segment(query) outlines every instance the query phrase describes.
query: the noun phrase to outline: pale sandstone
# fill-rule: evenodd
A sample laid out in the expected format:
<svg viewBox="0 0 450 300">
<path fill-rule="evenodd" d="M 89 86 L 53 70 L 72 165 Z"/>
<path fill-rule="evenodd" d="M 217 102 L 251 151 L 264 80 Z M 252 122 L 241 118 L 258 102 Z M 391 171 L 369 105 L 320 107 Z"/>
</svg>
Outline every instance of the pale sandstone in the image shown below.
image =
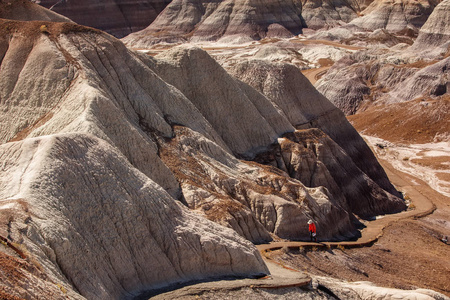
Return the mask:
<svg viewBox="0 0 450 300">
<path fill-rule="evenodd" d="M 246 276 L 267 274 L 268 270 L 254 246 L 230 230 L 206 220 L 179 204 L 159 186 L 128 163 L 126 158 L 104 141 L 89 135 L 81 134 L 62 134 L 4 144 L 0 148 L 0 156 L 4 171 L 0 180 L 1 198 L 12 202 L 20 200 L 27 205 L 29 217 L 25 219 L 18 219 L 6 229 L 6 224 L 1 225 L 2 232 L 8 230 L 10 238 L 26 247 L 28 255 L 40 264 L 52 282 L 60 282 L 72 294 L 77 292 L 89 299 L 110 299 L 129 298 L 149 289 L 161 287 L 173 283 L 223 276 Z"/>
</svg>

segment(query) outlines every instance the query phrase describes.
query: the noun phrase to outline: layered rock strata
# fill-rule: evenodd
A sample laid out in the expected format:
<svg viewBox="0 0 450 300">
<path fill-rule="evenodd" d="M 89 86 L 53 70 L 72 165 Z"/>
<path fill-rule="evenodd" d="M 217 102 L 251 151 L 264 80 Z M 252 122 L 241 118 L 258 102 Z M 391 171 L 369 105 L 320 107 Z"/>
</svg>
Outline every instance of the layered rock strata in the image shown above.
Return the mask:
<svg viewBox="0 0 450 300">
<path fill-rule="evenodd" d="M 72 0 L 36 0 L 35 2 L 41 5 L 69 18 L 79 24 L 88 26 L 103 30 L 115 36 L 120 38 L 147 27 L 170 2 L 170 0 L 140 0 L 136 1 L 124 0 L 97 0 L 95 1 L 81 0 L 76 1 Z"/>
<path fill-rule="evenodd" d="M 361 13 L 363 16 L 355 19 L 350 23 L 354 25 L 368 30 L 385 29 L 392 32 L 400 32 L 415 28 L 421 28 L 434 9 L 438 2 L 433 0 L 412 1 L 406 0 L 398 0 L 394 1 L 390 0 L 377 0 L 373 2 Z"/>
<path fill-rule="evenodd" d="M 1 21 L 8 30 L 2 31 L 0 53 L 1 145 L 1 226 L 2 234 L 25 247 L 29 256 L 37 261 L 52 283 L 59 283 L 72 294 L 89 298 L 130 298 L 144 290 L 158 288 L 173 283 L 224 276 L 254 276 L 268 273 L 255 248 L 247 241 L 264 242 L 275 236 L 301 240 L 307 237 L 306 219 L 314 219 L 323 239 L 336 240 L 357 235 L 354 213 L 366 217 L 400 210 L 405 207 L 401 200 L 387 193 L 395 191 L 364 143 L 340 112 L 313 88 L 295 67 L 285 64 L 264 63 L 259 68 L 236 69 L 234 78 L 200 48 L 177 47 L 154 58 L 130 51 L 118 40 L 97 30 L 67 23 Z M 258 70 L 259 81 L 246 79 L 254 70 Z M 344 170 L 353 180 L 343 183 Z M 307 181 L 304 172 L 308 172 L 312 179 Z"/>
<path fill-rule="evenodd" d="M 178 204 L 160 187 L 131 165 L 124 156 L 103 140 L 88 134 L 61 134 L 4 144 L 0 148 L 1 163 L 4 167 L 0 181 L 2 205 L 2 213 L 14 221 L 0 226 L 2 232 L 8 233 L 9 238 L 25 247 L 29 256 L 39 264 L 41 269 L 47 271 L 48 282 L 62 286 L 72 298 L 103 299 L 131 298 L 148 289 L 161 287 L 173 283 L 228 275 L 243 276 L 267 274 L 267 269 L 256 249 L 248 242 L 230 230 L 208 221 Z M 25 218 L 21 214 L 24 204 L 27 208 Z"/>
<path fill-rule="evenodd" d="M 363 110 L 372 105 L 374 101 L 388 104 L 408 101 L 421 98 L 428 99 L 442 96 L 449 90 L 448 68 L 449 58 L 438 60 L 424 61 L 420 60 L 413 63 L 393 63 L 389 61 L 382 55 L 377 55 L 378 50 L 370 51 L 371 50 L 353 54 L 338 61 L 316 85 L 318 90 L 329 99 L 347 115 L 351 115 Z"/>
<path fill-rule="evenodd" d="M 365 4 L 358 1 L 354 1 L 318 0 L 302 0 L 302 16 L 308 28 L 316 30 L 321 29 L 326 29 L 336 27 L 347 23 L 358 17 L 358 13 L 361 11 Z"/>
<path fill-rule="evenodd" d="M 159 42 L 200 41 L 209 41 L 242 42 L 257 40 L 267 37 L 291 37 L 300 33 L 305 25 L 301 15 L 301 2 L 296 0 L 281 1 L 253 0 L 245 1 L 227 0 L 223 1 L 173 0 L 150 26 L 140 32 L 129 35 L 124 40 L 129 46 L 144 48 Z"/>
<path fill-rule="evenodd" d="M 358 133 L 348 122 L 341 111 L 319 92 L 315 88 L 303 74 L 295 67 L 289 64 L 273 64 L 258 60 L 254 60 L 231 66 L 227 68 L 230 73 L 251 86 L 264 95 L 272 102 L 274 106 L 282 110 L 284 114 L 296 129 L 318 128 L 326 134 L 342 148 L 352 159 L 357 166 L 380 186 L 390 193 L 396 195 L 397 193 L 388 180 L 383 170 L 376 161 L 375 157 Z"/>
<path fill-rule="evenodd" d="M 423 52 L 428 48 L 440 46 L 443 50 L 443 54 L 450 46 L 450 16 L 449 12 L 450 8 L 450 1 L 444 0 L 437 6 L 429 17 L 426 22 L 421 28 L 418 36 L 413 46 L 413 49 L 419 52 Z"/>
</svg>

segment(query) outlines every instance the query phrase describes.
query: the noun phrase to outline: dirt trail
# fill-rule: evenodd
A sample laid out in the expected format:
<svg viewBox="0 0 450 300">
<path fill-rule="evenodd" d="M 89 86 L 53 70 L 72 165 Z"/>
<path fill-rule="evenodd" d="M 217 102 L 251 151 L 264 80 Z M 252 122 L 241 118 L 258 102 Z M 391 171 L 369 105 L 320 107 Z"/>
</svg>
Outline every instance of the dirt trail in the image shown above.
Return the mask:
<svg viewBox="0 0 450 300">
<path fill-rule="evenodd" d="M 285 247 L 289 248 L 308 247 L 332 247 L 343 246 L 347 248 L 368 246 L 373 244 L 383 233 L 384 228 L 393 223 L 403 219 L 412 218 L 419 218 L 427 215 L 433 212 L 436 208 L 428 195 L 432 195 L 433 199 L 437 196 L 435 191 L 430 188 L 426 183 L 408 174 L 395 170 L 387 161 L 379 160 L 391 181 L 397 189 L 405 193 L 411 200 L 415 207 L 415 209 L 396 214 L 383 216 L 373 221 L 368 222 L 367 227 L 361 232 L 362 236 L 356 241 L 330 242 L 321 243 L 303 242 L 279 242 L 257 245 L 258 250 L 262 252 L 262 256 L 268 267 L 271 275 L 260 279 L 251 279 L 223 280 L 194 284 L 172 291 L 160 294 L 153 299 L 171 299 L 179 297 L 200 294 L 204 291 L 212 290 L 226 290 L 245 287 L 264 288 L 280 288 L 300 286 L 306 286 L 310 284 L 311 278 L 306 274 L 297 270 L 284 267 L 271 259 L 265 252 L 270 251 Z"/>
<path fill-rule="evenodd" d="M 264 252 L 279 249 L 284 247 L 291 248 L 295 248 L 308 246 L 325 247 L 332 247 L 343 246 L 348 248 L 368 246 L 376 242 L 383 233 L 383 229 L 390 224 L 397 221 L 408 218 L 419 218 L 432 213 L 437 208 L 429 196 L 437 193 L 424 182 L 410 175 L 394 169 L 390 163 L 383 160 L 379 160 L 386 172 L 390 180 L 398 190 L 402 192 L 411 199 L 414 209 L 406 211 L 396 214 L 381 216 L 375 220 L 367 223 L 367 227 L 362 230 L 360 239 L 354 241 L 332 242 L 317 243 L 309 242 L 276 242 L 268 244 L 257 245 L 258 250 L 264 255 Z M 318 234 L 320 238 L 320 232 Z"/>
</svg>

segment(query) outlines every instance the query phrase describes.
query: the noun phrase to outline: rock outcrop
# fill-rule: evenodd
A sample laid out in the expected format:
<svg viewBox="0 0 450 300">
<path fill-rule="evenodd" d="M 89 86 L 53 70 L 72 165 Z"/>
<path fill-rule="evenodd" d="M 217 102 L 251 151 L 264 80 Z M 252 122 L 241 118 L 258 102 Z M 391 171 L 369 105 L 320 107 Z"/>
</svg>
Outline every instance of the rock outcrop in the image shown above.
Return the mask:
<svg viewBox="0 0 450 300">
<path fill-rule="evenodd" d="M 305 25 L 301 15 L 301 2 L 297 0 L 279 1 L 258 0 L 240 1 L 233 0 L 217 1 L 210 0 L 206 1 L 196 0 L 173 0 L 150 26 L 139 32 L 131 34 L 124 39 L 125 43 L 132 47 L 140 47 L 144 48 L 159 42 L 204 41 L 247 42 L 268 37 L 290 37 L 300 34 Z"/>
<path fill-rule="evenodd" d="M 136 1 L 120 0 L 98 0 L 93 2 L 88 0 L 35 0 L 35 2 L 41 5 L 69 18 L 79 24 L 88 26 L 103 30 L 115 36 L 120 38 L 147 27 L 170 2 L 170 0 L 140 0 Z"/>
<path fill-rule="evenodd" d="M 391 193 L 396 194 L 395 190 L 387 179 L 383 170 L 378 164 L 371 151 L 356 131 L 348 122 L 342 112 L 321 95 L 301 73 L 298 69 L 289 64 L 272 64 L 256 60 L 242 63 L 227 68 L 232 74 L 265 95 L 276 107 L 280 108 L 291 123 L 298 129 L 318 128 L 325 133 L 343 149 L 360 169 L 384 189 Z"/>
<path fill-rule="evenodd" d="M 337 240 L 358 235 L 355 214 L 365 218 L 400 210 L 405 207 L 367 146 L 346 120 L 343 114 L 317 92 L 293 65 L 263 62 L 229 66 L 230 74 L 200 48 L 177 47 L 154 58 L 128 50 L 122 42 L 97 30 L 68 23 L 2 21 L 0 48 L 0 138 L 1 234 L 22 245 L 30 257 L 40 265 L 49 282 L 59 283 L 75 297 L 100 298 L 130 298 L 142 291 L 162 287 L 174 283 L 224 276 L 254 276 L 268 273 L 253 245 L 243 238 L 255 242 L 267 242 L 274 236 L 302 240 L 308 236 L 306 221 L 314 218 L 323 239 Z"/>
</svg>

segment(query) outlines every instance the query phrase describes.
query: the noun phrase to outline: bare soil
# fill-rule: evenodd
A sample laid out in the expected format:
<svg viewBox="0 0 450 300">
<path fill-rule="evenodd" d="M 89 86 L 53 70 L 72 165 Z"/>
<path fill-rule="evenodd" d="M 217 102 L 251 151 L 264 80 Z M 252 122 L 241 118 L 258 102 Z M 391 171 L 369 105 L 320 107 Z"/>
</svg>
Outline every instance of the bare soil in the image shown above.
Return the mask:
<svg viewBox="0 0 450 300">
<path fill-rule="evenodd" d="M 326 251 L 308 251 L 304 252 L 294 251 L 287 253 L 276 251 L 277 261 L 314 275 L 329 276 L 343 280 L 352 281 L 370 281 L 380 286 L 404 289 L 426 288 L 434 290 L 450 296 L 450 261 L 448 260 L 449 246 L 440 240 L 443 233 L 422 221 L 401 221 L 386 228 L 384 235 L 374 246 L 360 249 L 334 249 Z"/>
<path fill-rule="evenodd" d="M 419 144 L 439 141 L 438 135 L 447 135 L 450 131 L 450 121 L 448 117 L 450 114 L 450 94 L 448 94 L 432 99 L 419 99 L 410 101 L 406 103 L 399 103 L 387 105 L 373 106 L 363 112 L 347 117 L 348 119 L 357 130 L 367 135 L 376 136 L 395 143 L 414 143 Z"/>
<path fill-rule="evenodd" d="M 286 249 L 271 252 L 270 255 L 279 263 L 295 269 L 303 270 L 313 275 L 329 276 L 348 281 L 370 281 L 380 286 L 404 289 L 426 288 L 431 289 L 450 296 L 450 261 L 448 257 L 450 246 L 448 242 L 444 242 L 444 238 L 450 238 L 450 198 L 446 197 L 430 188 L 426 183 L 417 178 L 397 171 L 385 161 L 381 161 L 384 167 L 395 173 L 404 183 L 414 185 L 416 190 L 433 201 L 437 209 L 429 216 L 419 219 L 407 219 L 393 222 L 383 230 L 383 234 L 372 247 L 347 249 L 340 247 L 335 249 L 321 250 L 312 248 L 286 251 Z"/>
</svg>

